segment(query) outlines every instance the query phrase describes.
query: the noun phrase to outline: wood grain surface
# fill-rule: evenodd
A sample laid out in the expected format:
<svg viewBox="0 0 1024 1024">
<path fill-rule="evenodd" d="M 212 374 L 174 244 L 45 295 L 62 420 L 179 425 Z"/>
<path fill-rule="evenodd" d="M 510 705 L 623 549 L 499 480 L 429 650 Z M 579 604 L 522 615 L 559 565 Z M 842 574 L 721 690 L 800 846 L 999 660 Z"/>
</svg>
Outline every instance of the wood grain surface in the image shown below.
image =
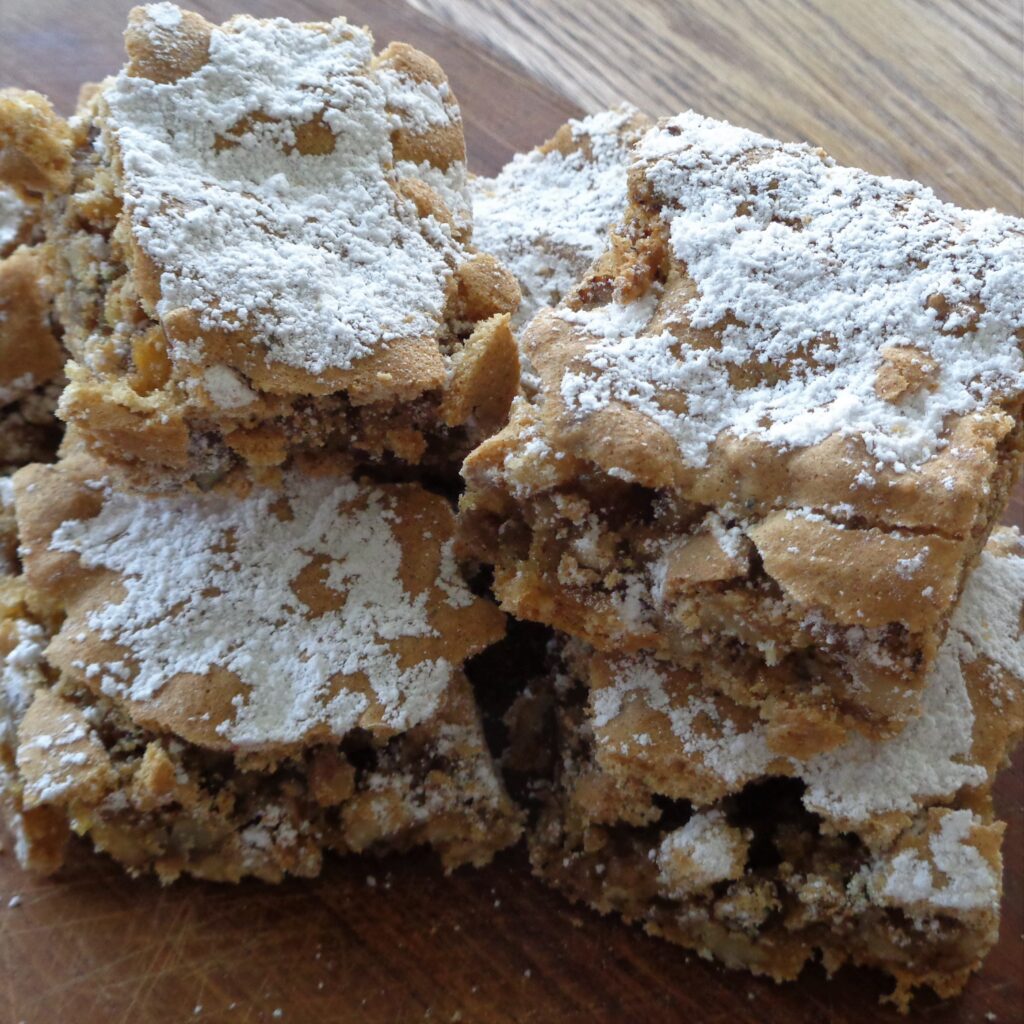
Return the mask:
<svg viewBox="0 0 1024 1024">
<path fill-rule="evenodd" d="M 692 108 L 788 140 L 813 140 L 839 159 L 874 171 L 922 180 L 959 204 L 1024 214 L 1024 4 L 1017 0 L 611 0 L 544 0 L 412 0 L 413 4 L 515 60 L 532 75 L 591 111 L 627 99 L 654 116 Z"/>
<path fill-rule="evenodd" d="M 431 856 L 332 862 L 317 881 L 225 887 L 186 881 L 164 890 L 150 879 L 135 880 L 84 850 L 76 864 L 54 880 L 38 881 L 21 874 L 10 853 L 0 855 L 0 1022 L 7 1024 L 175 1024 L 179 1022 L 587 1022 L 678 1021 L 810 1024 L 901 1019 L 876 1001 L 885 984 L 873 973 L 847 970 L 829 984 L 819 970 L 809 970 L 798 985 L 780 986 L 723 970 L 587 911 L 573 908 L 530 878 L 521 850 L 504 855 L 489 869 L 442 876 Z M 190 4 L 217 21 L 238 10 L 312 20 L 341 12 L 372 27 L 380 43 L 402 38 L 433 53 L 447 69 L 464 110 L 472 166 L 491 173 L 514 151 L 538 143 L 574 112 L 626 97 L 657 113 L 689 105 L 785 136 L 812 138 L 846 160 L 880 170 L 920 177 L 961 202 L 1021 210 L 1024 151 L 1020 38 L 1024 9 L 1019 3 L 834 2 L 690 3 L 546 3 L 416 0 L 460 29 L 459 33 L 395 0 L 283 0 L 247 3 L 216 0 Z M 0 83 L 40 88 L 69 112 L 79 82 L 116 70 L 127 0 L 0 0 Z M 914 1013 L 936 1024 L 1021 1020 L 1024 907 L 1024 757 L 1019 756 L 997 785 L 998 810 L 1007 821 L 1005 906 L 1000 943 L 961 999 L 944 1005 L 924 995 Z M 1020 490 L 1010 519 L 1024 525 Z"/>
</svg>

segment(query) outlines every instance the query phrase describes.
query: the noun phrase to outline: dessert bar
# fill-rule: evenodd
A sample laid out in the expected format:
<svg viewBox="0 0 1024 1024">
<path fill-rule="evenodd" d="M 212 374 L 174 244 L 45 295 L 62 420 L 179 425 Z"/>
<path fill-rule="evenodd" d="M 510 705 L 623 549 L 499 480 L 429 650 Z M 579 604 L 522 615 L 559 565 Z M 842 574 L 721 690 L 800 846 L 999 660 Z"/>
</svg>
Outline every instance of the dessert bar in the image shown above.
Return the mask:
<svg viewBox="0 0 1024 1024">
<path fill-rule="evenodd" d="M 1024 728 L 1024 545 L 1017 533 L 998 532 L 972 574 L 923 691 L 923 712 L 896 738 L 877 741 L 854 735 L 844 746 L 802 761 L 773 753 L 757 716 L 721 695 L 709 695 L 690 672 L 672 668 L 648 655 L 604 655 L 575 640 L 565 643 L 562 665 L 548 690 L 534 688 L 532 703 L 556 705 L 557 751 L 552 782 L 529 841 L 535 873 L 574 899 L 641 924 L 647 931 L 739 968 L 781 980 L 795 979 L 806 962 L 819 957 L 830 973 L 847 961 L 880 969 L 896 979 L 895 1000 L 905 1006 L 914 987 L 928 985 L 944 997 L 957 993 L 998 936 L 1003 824 L 992 816 L 991 782 Z M 517 743 L 535 763 L 551 738 L 535 726 L 519 730 Z M 513 716 L 520 723 L 543 721 L 536 708 Z"/>
<path fill-rule="evenodd" d="M 492 603 L 469 592 L 453 555 L 454 518 L 447 501 L 412 484 L 360 484 L 332 465 L 306 460 L 287 469 L 278 490 L 253 485 L 237 472 L 208 492 L 145 497 L 116 489 L 97 461 L 79 453 L 50 466 L 28 466 L 13 477 L 24 576 L 6 581 L 10 595 L 3 607 L 5 796 L 23 864 L 44 872 L 60 867 L 71 833 L 82 835 L 133 872 L 153 871 L 166 882 L 184 873 L 211 879 L 316 874 L 324 850 L 384 852 L 427 842 L 447 867 L 485 863 L 520 835 L 520 813 L 507 797 L 488 751 L 463 663 L 504 633 L 503 616 Z"/>
<path fill-rule="evenodd" d="M 578 287 L 557 308 L 536 314 L 520 342 L 541 383 L 535 395 L 516 400 L 509 425 L 468 457 L 463 514 L 466 549 L 495 566 L 495 590 L 505 610 L 554 626 L 605 651 L 649 651 L 699 673 L 705 684 L 760 712 L 777 752 L 801 757 L 834 747 L 853 731 L 877 738 L 895 734 L 919 713 L 922 688 L 966 576 L 1002 511 L 1021 464 L 1024 396 L 1023 316 L 1018 285 L 1024 270 L 1024 222 L 998 213 L 965 211 L 942 202 L 926 187 L 838 166 L 818 149 L 782 143 L 690 113 L 659 123 L 635 147 L 624 226 Z"/>
<path fill-rule="evenodd" d="M 0 116 L 8 156 L 0 167 L 44 164 L 48 147 L 69 157 L 64 176 L 45 182 L 44 227 L 70 363 L 60 409 L 74 446 L 88 448 L 136 486 L 159 490 L 187 480 L 208 484 L 241 463 L 259 470 L 280 466 L 293 451 L 321 448 L 354 452 L 366 460 L 410 462 L 454 474 L 462 454 L 502 424 L 518 381 L 518 354 L 507 322 L 519 299 L 515 281 L 496 259 L 472 248 L 461 115 L 443 72 L 431 58 L 399 42 L 374 55 L 371 35 L 340 18 L 320 25 L 237 16 L 220 27 L 166 2 L 132 10 L 125 38 L 128 62 L 119 75 L 82 92 L 78 114 L 68 123 L 47 119 L 45 101 L 29 93 L 12 93 Z"/>
</svg>

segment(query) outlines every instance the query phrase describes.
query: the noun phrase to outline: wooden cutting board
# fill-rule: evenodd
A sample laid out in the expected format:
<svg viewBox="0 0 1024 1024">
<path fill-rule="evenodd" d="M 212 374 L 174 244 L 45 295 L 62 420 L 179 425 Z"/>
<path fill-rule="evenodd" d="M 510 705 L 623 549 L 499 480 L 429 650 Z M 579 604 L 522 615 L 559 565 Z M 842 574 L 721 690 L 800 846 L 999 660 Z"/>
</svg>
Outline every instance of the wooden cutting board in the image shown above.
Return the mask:
<svg viewBox="0 0 1024 1024">
<path fill-rule="evenodd" d="M 799 984 L 781 987 L 722 969 L 590 912 L 572 907 L 531 879 L 521 850 L 506 854 L 485 871 L 463 870 L 446 879 L 428 854 L 375 862 L 354 858 L 332 862 L 317 881 L 228 887 L 185 881 L 165 890 L 150 879 L 128 881 L 119 869 L 82 849 L 78 864 L 53 880 L 35 881 L 20 872 L 10 852 L 0 854 L 0 1021 L 11 1024 L 181 1024 L 185 1022 L 480 1022 L 608 1021 L 787 1022 L 896 1020 L 898 1015 L 876 1003 L 885 983 L 869 972 L 848 970 L 828 984 L 820 970 L 808 970 Z M 491 174 L 515 151 L 537 144 L 577 110 L 573 103 L 467 38 L 394 0 L 253 2 L 194 2 L 190 5 L 218 21 L 238 10 L 312 20 L 343 13 L 372 27 L 380 43 L 401 38 L 425 49 L 442 61 L 462 102 L 473 169 Z M 120 37 L 128 0 L 0 0 L 0 83 L 44 89 L 68 113 L 79 83 L 112 72 L 121 62 Z M 1019 757 L 997 786 L 999 811 L 1007 821 L 1006 894 L 1001 941 L 962 999 L 946 1005 L 924 996 L 914 1006 L 932 1022 L 1019 1020 L 1024 998 L 1021 942 L 1024 924 L 1024 759 Z M 721 114 L 720 80 L 756 109 L 756 77 L 695 75 L 693 61 L 714 60 L 725 45 L 705 20 L 707 38 L 689 36 L 687 103 Z M 465 31 L 519 55 L 518 41 L 502 34 L 502 5 L 482 1 L 478 25 L 469 2 L 450 5 Z M 607 20 L 564 23 L 573 6 L 562 1 L 560 30 L 566 40 L 602 31 L 605 50 L 616 40 L 608 25 L 624 11 L 642 19 L 642 4 L 605 4 Z M 527 66 L 543 59 L 550 30 L 536 4 L 509 4 L 535 38 L 520 51 Z M 857 107 L 848 68 L 844 79 L 821 84 L 817 109 L 823 125 L 831 124 L 829 110 Z M 907 134 L 894 124 L 847 158 L 885 168 L 886 153 Z M 953 124 L 922 101 L 919 110 L 975 154 L 976 118 Z M 565 91 L 584 97 L 574 68 L 587 68 L 588 86 L 601 77 L 582 51 L 573 55 Z M 645 65 L 634 77 L 614 68 L 625 89 L 638 81 L 665 88 L 657 68 Z M 765 39 L 753 35 L 750 5 L 739 4 L 737 24 L 747 30 L 751 47 L 764 53 Z M 821 39 L 792 37 L 787 59 L 796 66 Z M 787 5 L 823 19 L 832 9 L 829 0 Z M 883 32 L 877 45 L 921 58 L 921 47 L 902 47 Z M 1008 140 L 1008 167 L 1019 166 L 1020 137 Z M 548 81 L 558 81 L 558 50 L 545 63 Z M 998 195 L 1013 197 L 1021 182 L 1002 180 Z M 741 53 L 744 40 L 733 33 L 727 46 Z M 800 83 L 805 104 L 816 85 Z M 1013 518 L 1024 520 L 1018 491 Z"/>
</svg>

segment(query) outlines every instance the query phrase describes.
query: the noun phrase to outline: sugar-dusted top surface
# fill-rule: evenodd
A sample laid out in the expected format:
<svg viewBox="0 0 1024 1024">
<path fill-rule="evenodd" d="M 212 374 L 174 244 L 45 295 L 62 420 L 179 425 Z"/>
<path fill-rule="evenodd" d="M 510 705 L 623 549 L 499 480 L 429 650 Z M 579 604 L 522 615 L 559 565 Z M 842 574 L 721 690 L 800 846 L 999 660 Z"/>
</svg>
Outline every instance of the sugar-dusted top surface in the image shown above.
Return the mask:
<svg viewBox="0 0 1024 1024">
<path fill-rule="evenodd" d="M 453 518 L 444 500 L 409 485 L 370 486 L 337 476 L 310 476 L 295 470 L 286 474 L 283 490 L 255 489 L 245 498 L 216 493 L 145 498 L 116 491 L 100 479 L 79 486 L 101 491 L 103 503 L 95 516 L 62 521 L 49 538 L 48 551 L 74 554 L 80 567 L 112 571 L 119 588 L 100 583 L 74 610 L 62 632 L 62 644 L 72 650 L 78 673 L 108 695 L 144 706 L 158 703 L 167 687 L 187 677 L 193 693 L 214 695 L 188 702 L 200 719 L 225 714 L 206 726 L 230 744 L 252 746 L 298 743 L 312 734 L 339 736 L 358 725 L 402 731 L 431 717 L 463 658 L 493 638 L 495 610 L 468 592 L 452 553 Z M 97 648 L 88 634 L 97 635 L 105 642 Z M 215 699 L 227 685 L 229 698 Z"/>
<path fill-rule="evenodd" d="M 573 288 L 588 265 L 606 249 L 610 229 L 624 214 L 630 148 L 639 136 L 642 117 L 636 109 L 627 105 L 567 122 L 573 146 L 567 153 L 561 148 L 540 148 L 514 157 L 495 178 L 475 178 L 471 183 L 475 221 L 474 240 L 483 250 L 497 255 L 516 275 L 522 290 L 522 302 L 514 318 L 515 325 L 527 322 L 541 306 L 554 305 Z"/>
<path fill-rule="evenodd" d="M 642 412 L 671 435 L 685 464 L 701 467 L 718 435 L 752 436 L 784 449 L 814 445 L 833 435 L 860 437 L 877 463 L 899 469 L 921 465 L 944 446 L 944 429 L 951 414 L 969 414 L 1024 389 L 1024 358 L 1018 333 L 1024 325 L 1024 222 L 992 211 L 964 211 L 942 202 L 925 186 L 842 167 L 807 145 L 784 144 L 690 112 L 661 123 L 639 142 L 635 155 L 643 182 L 632 199 L 667 230 L 671 262 L 693 285 L 669 310 L 662 307 L 662 286 L 655 282 L 637 302 L 562 312 L 587 342 L 584 355 L 569 367 L 559 385 L 569 413 L 579 417 L 619 402 Z"/>
<path fill-rule="evenodd" d="M 418 82 L 388 67 L 374 65 L 371 35 L 339 18 L 320 26 L 240 16 L 211 32 L 207 63 L 173 82 L 161 83 L 122 71 L 106 90 L 106 138 L 121 156 L 124 195 L 137 243 L 161 268 L 159 316 L 184 307 L 198 315 L 200 329 L 247 331 L 269 360 L 317 374 L 329 369 L 347 369 L 382 343 L 437 333 L 444 306 L 446 280 L 459 251 L 449 227 L 431 214 L 420 218 L 413 203 L 395 193 L 392 133 L 401 128 L 416 135 L 460 122 L 446 85 Z M 164 59 L 174 61 L 182 12 L 167 3 L 148 6 L 142 28 Z M 448 167 L 447 182 L 458 192 L 464 186 L 464 165 Z M 316 152 L 299 150 L 312 134 Z"/>
<path fill-rule="evenodd" d="M 716 694 L 691 693 L 683 702 L 674 700 L 668 689 L 665 666 L 650 655 L 642 654 L 614 661 L 615 677 L 612 685 L 591 691 L 592 724 L 601 740 L 601 732 L 622 713 L 626 701 L 635 693 L 652 709 L 666 715 L 676 739 L 685 753 L 699 762 L 726 786 L 738 788 L 766 771 L 773 758 L 763 729 L 738 727 L 722 709 Z M 662 753 L 636 736 L 635 757 L 659 757 Z"/>
<path fill-rule="evenodd" d="M 990 671 L 1001 671 L 1017 681 L 1016 688 L 1000 694 L 1000 700 L 1024 701 L 1024 633 L 1020 622 L 1024 604 L 1024 558 L 1019 547 L 1013 553 L 985 551 L 969 579 L 946 638 L 922 691 L 922 711 L 896 737 L 880 742 L 856 735 L 834 750 L 803 761 L 791 759 L 787 770 L 807 783 L 803 800 L 810 810 L 836 820 L 863 822 L 883 812 L 912 812 L 922 803 L 954 794 L 960 787 L 984 784 L 988 771 L 972 758 L 976 716 L 963 667 L 982 658 Z M 769 748 L 763 725 L 739 725 L 731 718 L 726 705 L 712 693 L 692 692 L 682 702 L 671 697 L 664 666 L 651 657 L 616 658 L 613 685 L 592 691 L 592 723 L 599 732 L 621 713 L 630 693 L 637 693 L 651 708 L 665 714 L 682 749 L 731 790 L 767 772 L 779 770 L 782 760 Z M 649 744 L 637 743 L 634 757 L 660 756 Z"/>
</svg>

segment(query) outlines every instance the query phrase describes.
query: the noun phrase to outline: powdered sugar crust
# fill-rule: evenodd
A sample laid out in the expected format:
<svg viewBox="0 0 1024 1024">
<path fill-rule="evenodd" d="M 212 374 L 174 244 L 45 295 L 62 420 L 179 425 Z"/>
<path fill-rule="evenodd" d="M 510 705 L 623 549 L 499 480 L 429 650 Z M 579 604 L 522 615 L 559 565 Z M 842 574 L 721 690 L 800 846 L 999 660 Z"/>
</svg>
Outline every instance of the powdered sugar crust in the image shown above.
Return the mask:
<svg viewBox="0 0 1024 1024">
<path fill-rule="evenodd" d="M 838 166 L 804 145 L 788 145 L 688 112 L 647 133 L 635 151 L 669 226 L 671 250 L 695 283 L 698 294 L 686 306 L 686 318 L 696 328 L 716 328 L 721 342 L 715 346 L 681 346 L 669 331 L 644 333 L 658 298 L 656 288 L 639 303 L 560 313 L 592 338 L 582 365 L 567 371 L 560 386 L 568 410 L 580 415 L 617 401 L 638 408 L 672 435 L 686 464 L 702 466 L 720 432 L 756 437 L 784 449 L 812 445 L 833 434 L 861 436 L 876 461 L 899 471 L 925 462 L 943 447 L 943 428 L 950 414 L 971 414 L 1001 395 L 1024 389 L 1024 357 L 1015 334 L 1024 324 L 1020 294 L 1024 268 L 1024 222 L 992 211 L 963 211 L 942 202 L 926 187 Z M 875 392 L 876 379 L 886 346 L 912 347 L 937 365 L 935 382 L 890 402 Z M 788 368 L 743 388 L 730 384 L 730 367 L 769 365 Z M 686 397 L 686 410 L 664 409 L 655 397 L 666 389 Z"/>
<path fill-rule="evenodd" d="M 321 31 L 279 19 L 264 22 L 241 16 L 212 34 L 208 62 L 196 72 L 166 85 L 122 72 L 106 91 L 107 127 L 123 168 L 124 194 L 135 238 L 161 269 L 158 316 L 183 307 L 195 311 L 201 329 L 248 330 L 268 359 L 314 373 L 347 368 L 383 343 L 437 333 L 444 305 L 446 280 L 461 252 L 448 227 L 431 216 L 420 219 L 412 203 L 396 195 L 390 133 L 399 128 L 416 131 L 458 119 L 457 109 L 444 106 L 445 91 L 391 71 L 371 71 L 372 39 L 340 18 Z M 302 155 L 295 149 L 297 128 L 319 121 L 333 132 L 333 151 L 320 155 Z M 464 166 L 455 164 L 448 175 L 451 192 L 464 186 Z M 160 5 L 149 18 L 165 18 L 167 5 Z"/>
<path fill-rule="evenodd" d="M 181 673 L 205 674 L 217 667 L 235 674 L 246 692 L 236 699 L 233 719 L 216 724 L 218 732 L 236 745 L 298 742 L 314 727 L 339 737 L 355 726 L 369 705 L 367 693 L 344 685 L 343 676 L 364 678 L 387 726 L 404 730 L 430 717 L 451 678 L 452 667 L 444 658 L 416 660 L 400 656 L 392 642 L 436 635 L 427 612 L 431 589 L 411 596 L 400 581 L 403 550 L 390 524 L 395 518 L 394 498 L 388 491 L 334 478 L 309 478 L 290 473 L 284 486 L 291 512 L 283 518 L 274 512 L 281 493 L 261 488 L 243 500 L 214 494 L 141 498 L 108 489 L 100 513 L 93 519 L 65 522 L 52 534 L 51 549 L 77 553 L 83 565 L 114 570 L 121 578 L 126 596 L 88 612 L 88 627 L 127 650 L 133 669 L 123 662 L 80 665 L 111 696 L 145 702 Z M 315 616 L 297 594 L 294 581 L 313 563 L 323 567 L 322 586 L 338 599 L 332 608 Z M 450 603 L 471 600 L 452 559 L 442 559 L 441 582 Z"/>
<path fill-rule="evenodd" d="M 628 105 L 569 122 L 574 140 L 588 139 L 590 154 L 580 148 L 570 153 L 533 151 L 515 156 L 495 178 L 476 178 L 471 182 L 475 223 L 474 240 L 483 250 L 497 255 L 512 271 L 521 285 L 522 302 L 513 320 L 514 325 L 526 323 L 542 306 L 555 304 L 572 289 L 589 264 L 607 247 L 609 230 L 621 218 L 626 198 L 626 180 L 633 135 L 623 130 L 639 113 Z"/>
<path fill-rule="evenodd" d="M 736 862 L 743 863 L 746 851 L 737 830 L 729 826 L 724 814 L 717 810 L 697 812 L 683 826 L 668 833 L 653 854 L 660 871 L 659 882 L 672 888 L 677 882 L 674 860 L 680 853 L 690 861 L 687 881 L 693 888 L 704 888 L 734 876 Z"/>
<path fill-rule="evenodd" d="M 981 820 L 969 810 L 954 810 L 943 815 L 937 832 L 930 836 L 928 845 L 929 859 L 922 858 L 914 850 L 903 850 L 883 866 L 882 895 L 905 905 L 923 904 L 953 911 L 968 911 L 999 906 L 999 879 L 991 865 L 971 842 L 971 835 L 975 827 L 982 825 Z"/>
<path fill-rule="evenodd" d="M 1024 679 L 1024 623 L 1021 616 L 1024 609 L 1024 550 L 1018 535 L 1016 550 L 997 557 L 988 552 L 982 552 L 978 567 L 967 580 L 963 596 L 950 622 L 960 656 L 970 662 L 981 656 L 995 663 L 1016 679 Z"/>
</svg>

